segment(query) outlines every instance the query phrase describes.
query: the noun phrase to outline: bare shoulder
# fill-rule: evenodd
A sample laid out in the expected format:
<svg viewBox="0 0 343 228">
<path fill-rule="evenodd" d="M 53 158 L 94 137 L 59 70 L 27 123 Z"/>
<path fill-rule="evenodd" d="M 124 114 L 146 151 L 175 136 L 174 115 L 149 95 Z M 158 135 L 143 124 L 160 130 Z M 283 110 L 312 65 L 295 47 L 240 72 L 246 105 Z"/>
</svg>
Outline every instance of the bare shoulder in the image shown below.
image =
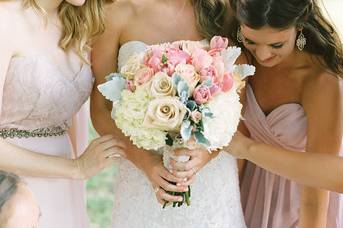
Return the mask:
<svg viewBox="0 0 343 228">
<path fill-rule="evenodd" d="M 303 94 L 308 96 L 312 96 L 314 97 L 324 95 L 327 97 L 330 96 L 337 96 L 337 100 L 342 92 L 342 78 L 341 78 L 333 73 L 325 70 L 320 70 L 316 74 L 309 77 L 305 80 L 304 79 L 303 88 Z"/>
<path fill-rule="evenodd" d="M 336 75 L 330 72 L 325 71 L 321 71 L 317 74 L 307 78 L 303 83 L 303 87 L 301 97 L 301 103 L 304 108 L 307 115 L 314 115 L 314 119 L 321 117 L 321 119 L 330 120 L 334 119 L 333 115 L 337 116 L 338 119 L 343 110 L 343 85 L 342 80 Z"/>
</svg>

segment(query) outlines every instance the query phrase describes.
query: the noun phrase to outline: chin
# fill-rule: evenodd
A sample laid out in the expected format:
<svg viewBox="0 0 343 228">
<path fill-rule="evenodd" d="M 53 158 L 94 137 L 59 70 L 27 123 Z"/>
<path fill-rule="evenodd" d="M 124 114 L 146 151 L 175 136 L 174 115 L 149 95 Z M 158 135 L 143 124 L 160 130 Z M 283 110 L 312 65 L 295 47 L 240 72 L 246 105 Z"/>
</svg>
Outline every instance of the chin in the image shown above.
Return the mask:
<svg viewBox="0 0 343 228">
<path fill-rule="evenodd" d="M 84 5 L 84 4 L 86 0 L 65 0 L 70 4 L 76 6 L 80 6 Z"/>
<path fill-rule="evenodd" d="M 257 61 L 261 66 L 268 67 L 273 67 L 279 64 L 280 62 L 280 60 L 278 59 L 272 59 L 274 60 L 264 62 L 257 59 Z"/>
</svg>

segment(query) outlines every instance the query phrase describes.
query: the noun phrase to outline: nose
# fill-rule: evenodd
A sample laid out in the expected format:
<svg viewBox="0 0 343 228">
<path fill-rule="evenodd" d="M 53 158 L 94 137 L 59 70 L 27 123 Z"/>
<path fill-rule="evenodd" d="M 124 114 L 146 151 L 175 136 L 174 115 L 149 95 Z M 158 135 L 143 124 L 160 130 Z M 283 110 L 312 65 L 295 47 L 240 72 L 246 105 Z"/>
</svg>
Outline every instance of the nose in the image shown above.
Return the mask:
<svg viewBox="0 0 343 228">
<path fill-rule="evenodd" d="M 272 57 L 272 53 L 268 47 L 262 46 L 261 47 L 257 47 L 256 50 L 256 55 L 259 60 L 264 61 L 271 57 Z"/>
</svg>

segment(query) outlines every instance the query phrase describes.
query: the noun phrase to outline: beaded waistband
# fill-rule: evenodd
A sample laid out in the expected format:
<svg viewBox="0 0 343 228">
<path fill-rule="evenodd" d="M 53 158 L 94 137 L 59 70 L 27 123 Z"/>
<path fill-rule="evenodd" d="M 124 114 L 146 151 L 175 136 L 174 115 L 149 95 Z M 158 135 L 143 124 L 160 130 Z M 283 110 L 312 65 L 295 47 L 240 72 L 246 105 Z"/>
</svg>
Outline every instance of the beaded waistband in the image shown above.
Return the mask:
<svg viewBox="0 0 343 228">
<path fill-rule="evenodd" d="M 63 135 L 66 131 L 66 130 L 59 126 L 54 127 L 42 128 L 31 130 L 21 130 L 17 128 L 6 128 L 0 129 L 0 137 L 3 138 L 20 138 L 39 137 L 44 137 L 59 136 Z"/>
</svg>

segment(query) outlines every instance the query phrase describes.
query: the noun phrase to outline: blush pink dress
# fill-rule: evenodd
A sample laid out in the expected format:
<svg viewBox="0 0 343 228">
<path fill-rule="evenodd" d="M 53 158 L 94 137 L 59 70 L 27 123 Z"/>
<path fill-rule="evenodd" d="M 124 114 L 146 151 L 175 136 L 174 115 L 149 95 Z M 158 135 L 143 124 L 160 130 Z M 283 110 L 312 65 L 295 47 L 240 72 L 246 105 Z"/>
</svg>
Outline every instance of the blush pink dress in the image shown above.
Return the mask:
<svg viewBox="0 0 343 228">
<path fill-rule="evenodd" d="M 74 75 L 66 75 L 46 57 L 42 56 L 31 55 L 27 56 L 15 57 L 11 60 L 4 85 L 0 121 L 0 129 L 5 129 L 14 128 L 22 130 L 32 131 L 36 129 L 42 129 L 57 127 L 67 131 L 70 126 L 72 117 L 78 112 L 89 96 L 93 85 L 93 79 L 90 67 L 85 64 L 81 67 L 80 71 Z M 41 211 L 41 215 L 38 228 L 88 228 L 88 223 L 85 202 L 83 181 L 78 181 L 59 178 L 46 178 L 22 176 L 38 202 Z M 82 136 L 75 148 L 79 151 L 74 151 L 70 138 L 66 132 L 58 136 L 18 138 L 20 137 L 5 138 L 6 141 L 20 147 L 39 153 L 69 158 L 84 149 L 85 136 Z M 76 118 L 79 123 L 84 121 L 84 115 L 82 114 Z M 83 129 L 80 126 L 78 130 Z"/>
<path fill-rule="evenodd" d="M 298 184 L 294 182 L 267 171 L 257 166 L 252 163 L 248 162 L 242 181 L 241 190 L 242 203 L 246 222 L 248 228 L 293 228 L 297 227 L 299 219 L 299 209 L 300 197 Z M 252 89 L 250 85 L 247 85 L 247 101 L 246 110 L 244 115 L 245 123 L 250 132 L 252 138 L 258 141 L 296 151 L 302 152 L 305 150 L 307 130 L 307 122 L 305 113 L 302 107 L 298 104 L 293 103 L 281 105 L 266 116 L 259 106 Z M 330 199 L 327 223 L 327 228 L 343 228 L 343 199 L 341 194 L 334 193 L 330 193 Z"/>
</svg>

